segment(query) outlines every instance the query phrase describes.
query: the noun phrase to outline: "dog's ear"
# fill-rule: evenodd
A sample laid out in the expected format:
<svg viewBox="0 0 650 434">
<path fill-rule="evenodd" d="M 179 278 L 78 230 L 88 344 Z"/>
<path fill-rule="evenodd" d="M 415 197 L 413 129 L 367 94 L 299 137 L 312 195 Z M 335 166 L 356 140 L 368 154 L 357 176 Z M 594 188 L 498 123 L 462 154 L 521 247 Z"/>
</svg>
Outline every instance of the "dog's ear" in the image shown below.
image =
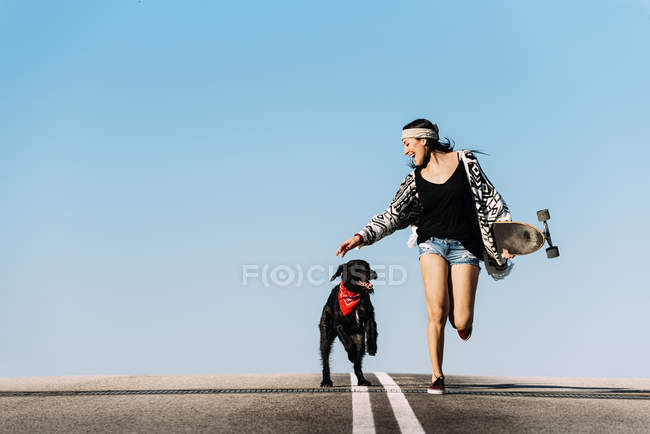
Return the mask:
<svg viewBox="0 0 650 434">
<path fill-rule="evenodd" d="M 342 274 L 344 267 L 345 264 L 340 264 L 336 272 L 330 279 L 330 281 L 332 281 Z"/>
</svg>

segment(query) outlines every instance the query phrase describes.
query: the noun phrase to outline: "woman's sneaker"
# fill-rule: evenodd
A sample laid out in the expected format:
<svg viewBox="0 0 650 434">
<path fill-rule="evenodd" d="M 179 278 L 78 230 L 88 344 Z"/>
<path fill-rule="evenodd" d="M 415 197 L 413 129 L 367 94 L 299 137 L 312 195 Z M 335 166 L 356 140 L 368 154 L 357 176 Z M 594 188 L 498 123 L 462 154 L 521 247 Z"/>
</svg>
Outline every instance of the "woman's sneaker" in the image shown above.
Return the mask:
<svg viewBox="0 0 650 434">
<path fill-rule="evenodd" d="M 444 378 L 442 375 L 441 377 L 437 377 L 435 381 L 431 383 L 427 390 L 427 393 L 434 394 L 444 394 L 445 392 L 444 382 Z"/>
<path fill-rule="evenodd" d="M 469 328 L 462 330 L 457 330 L 457 332 L 459 336 L 463 341 L 467 341 L 470 337 L 472 333 L 472 327 L 469 327 Z"/>
</svg>

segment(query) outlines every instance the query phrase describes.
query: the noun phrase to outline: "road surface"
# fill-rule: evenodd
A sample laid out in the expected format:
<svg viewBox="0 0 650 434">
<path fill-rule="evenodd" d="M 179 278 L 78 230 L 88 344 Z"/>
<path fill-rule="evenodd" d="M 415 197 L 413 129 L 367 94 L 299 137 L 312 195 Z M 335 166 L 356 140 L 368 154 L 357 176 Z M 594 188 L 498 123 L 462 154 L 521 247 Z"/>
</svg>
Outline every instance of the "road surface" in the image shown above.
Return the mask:
<svg viewBox="0 0 650 434">
<path fill-rule="evenodd" d="M 447 395 L 426 394 L 431 375 L 375 372 L 365 374 L 374 386 L 358 387 L 349 372 L 333 374 L 334 388 L 319 388 L 320 374 L 244 374 L 167 376 L 89 376 L 0 378 L 0 432 L 257 432 L 323 432 L 407 433 L 438 432 L 650 432 L 650 379 L 622 379 L 446 376 Z"/>
</svg>

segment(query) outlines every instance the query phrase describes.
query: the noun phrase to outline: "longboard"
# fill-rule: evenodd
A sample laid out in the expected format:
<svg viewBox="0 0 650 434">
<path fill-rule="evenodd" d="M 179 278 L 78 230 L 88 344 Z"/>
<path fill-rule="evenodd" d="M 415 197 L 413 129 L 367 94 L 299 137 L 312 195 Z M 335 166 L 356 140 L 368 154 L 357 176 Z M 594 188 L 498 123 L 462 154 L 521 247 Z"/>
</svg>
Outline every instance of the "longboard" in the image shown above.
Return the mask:
<svg viewBox="0 0 650 434">
<path fill-rule="evenodd" d="M 498 252 L 502 252 L 502 249 L 507 249 L 510 254 L 517 255 L 524 255 L 532 253 L 538 250 L 544 245 L 545 239 L 544 234 L 536 227 L 526 223 L 520 222 L 496 222 L 492 224 L 492 229 Z"/>
</svg>

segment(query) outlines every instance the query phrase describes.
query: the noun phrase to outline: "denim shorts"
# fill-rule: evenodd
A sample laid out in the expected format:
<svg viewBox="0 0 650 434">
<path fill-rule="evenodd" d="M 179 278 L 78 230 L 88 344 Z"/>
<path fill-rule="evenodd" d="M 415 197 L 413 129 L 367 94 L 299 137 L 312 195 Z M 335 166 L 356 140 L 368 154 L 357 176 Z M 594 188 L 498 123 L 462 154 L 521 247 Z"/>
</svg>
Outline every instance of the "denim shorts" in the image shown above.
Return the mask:
<svg viewBox="0 0 650 434">
<path fill-rule="evenodd" d="M 450 265 L 459 264 L 472 264 L 480 267 L 478 258 L 473 254 L 464 248 L 460 241 L 448 238 L 443 238 L 433 237 L 417 245 L 419 252 L 418 258 L 427 253 L 432 253 L 437 254 L 446 260 Z"/>
</svg>

